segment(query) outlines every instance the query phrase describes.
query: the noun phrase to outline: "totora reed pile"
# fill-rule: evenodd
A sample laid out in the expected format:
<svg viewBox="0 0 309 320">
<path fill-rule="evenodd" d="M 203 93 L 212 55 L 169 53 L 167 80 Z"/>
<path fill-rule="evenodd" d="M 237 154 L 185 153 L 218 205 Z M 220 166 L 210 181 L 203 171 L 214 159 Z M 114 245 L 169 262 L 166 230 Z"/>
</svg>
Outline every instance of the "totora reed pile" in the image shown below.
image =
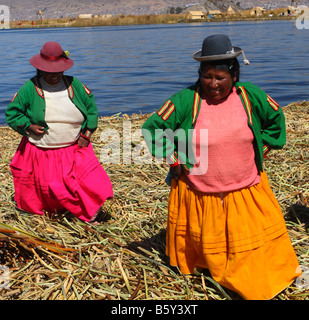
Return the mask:
<svg viewBox="0 0 309 320">
<path fill-rule="evenodd" d="M 84 223 L 68 213 L 64 215 L 59 215 L 47 213 L 43 216 L 34 215 L 18 210 L 12 200 L 14 193 L 13 182 L 9 166 L 20 140 L 20 136 L 4 125 L 0 130 L 1 155 L 0 166 L 0 300 L 175 300 L 236 300 L 241 298 L 234 293 L 220 286 L 207 274 L 184 276 L 175 268 L 170 267 L 165 254 L 165 234 L 169 188 L 164 182 L 168 169 L 167 165 L 153 161 L 149 164 L 141 163 L 102 164 L 113 183 L 115 197 L 104 205 L 104 221 L 98 225 Z M 279 202 L 285 217 L 290 237 L 303 270 L 309 270 L 309 102 L 299 102 L 283 108 L 286 117 L 287 129 L 287 143 L 283 150 L 270 152 L 265 163 L 271 186 Z M 99 126 L 93 137 L 93 147 L 99 159 L 106 143 L 100 134 L 108 129 L 116 129 L 122 138 L 123 122 L 130 122 L 132 132 L 139 129 L 149 115 L 134 115 L 130 116 L 118 114 L 114 116 L 99 118 Z M 278 295 L 274 300 L 309 300 L 309 273 L 297 283 L 295 281 L 291 286 Z M 9 280 L 7 285 L 4 284 L 4 270 L 9 270 Z M 132 140 L 131 147 L 135 148 L 142 142 Z M 121 155 L 120 160 L 125 159 L 125 155 Z"/>
</svg>

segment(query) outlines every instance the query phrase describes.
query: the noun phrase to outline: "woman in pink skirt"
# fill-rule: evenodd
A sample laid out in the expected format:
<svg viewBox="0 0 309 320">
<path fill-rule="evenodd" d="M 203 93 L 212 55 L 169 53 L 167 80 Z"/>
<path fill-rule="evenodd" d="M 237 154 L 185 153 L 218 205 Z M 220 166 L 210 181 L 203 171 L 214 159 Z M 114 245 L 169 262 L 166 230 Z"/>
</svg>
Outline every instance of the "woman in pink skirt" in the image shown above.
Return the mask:
<svg viewBox="0 0 309 320">
<path fill-rule="evenodd" d="M 73 66 L 73 62 L 68 56 L 68 52 L 63 50 L 59 43 L 51 41 L 44 44 L 40 53 L 31 58 L 29 63 L 37 69 L 37 75 L 26 82 L 16 94 L 6 110 L 6 121 L 12 128 L 23 136 L 17 151 L 10 165 L 14 180 L 15 194 L 15 200 L 19 208 L 25 211 L 42 215 L 44 212 L 53 213 L 59 213 L 68 211 L 85 222 L 97 222 L 99 218 L 101 209 L 105 201 L 113 196 L 112 186 L 109 178 L 97 159 L 90 143 L 91 135 L 97 128 L 98 114 L 93 93 L 75 77 L 65 76 L 64 72 Z"/>
</svg>

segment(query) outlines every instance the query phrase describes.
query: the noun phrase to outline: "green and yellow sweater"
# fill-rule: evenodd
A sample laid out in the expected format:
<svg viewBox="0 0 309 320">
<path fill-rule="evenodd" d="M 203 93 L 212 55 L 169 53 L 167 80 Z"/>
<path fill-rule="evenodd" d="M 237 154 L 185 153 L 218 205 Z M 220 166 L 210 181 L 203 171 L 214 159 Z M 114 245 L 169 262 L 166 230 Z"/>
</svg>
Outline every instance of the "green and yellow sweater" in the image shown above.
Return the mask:
<svg viewBox="0 0 309 320">
<path fill-rule="evenodd" d="M 45 108 L 46 108 L 43 90 L 41 88 L 38 77 L 36 76 L 26 82 L 15 95 L 11 102 L 8 106 L 5 114 L 8 125 L 22 135 L 27 135 L 26 129 L 32 124 L 36 124 L 42 126 L 45 130 L 49 129 L 45 121 Z M 93 132 L 97 128 L 98 120 L 98 112 L 94 97 L 90 90 L 76 78 L 69 76 L 63 76 L 68 92 L 68 95 L 77 108 L 80 110 L 84 117 L 84 121 L 82 125 L 82 132 Z"/>
<path fill-rule="evenodd" d="M 196 121 L 200 110 L 201 102 L 201 88 L 199 83 L 178 92 L 166 101 L 157 112 L 152 115 L 143 125 L 142 130 L 144 138 L 149 149 L 153 156 L 166 158 L 168 162 L 172 165 L 180 163 L 187 170 L 193 169 L 195 158 L 192 147 L 192 136 Z M 279 149 L 283 147 L 286 141 L 285 120 L 282 110 L 276 102 L 260 88 L 248 82 L 237 82 L 235 86 L 240 97 L 248 117 L 248 124 L 254 135 L 255 162 L 259 171 L 263 171 L 263 158 L 270 149 Z"/>
</svg>

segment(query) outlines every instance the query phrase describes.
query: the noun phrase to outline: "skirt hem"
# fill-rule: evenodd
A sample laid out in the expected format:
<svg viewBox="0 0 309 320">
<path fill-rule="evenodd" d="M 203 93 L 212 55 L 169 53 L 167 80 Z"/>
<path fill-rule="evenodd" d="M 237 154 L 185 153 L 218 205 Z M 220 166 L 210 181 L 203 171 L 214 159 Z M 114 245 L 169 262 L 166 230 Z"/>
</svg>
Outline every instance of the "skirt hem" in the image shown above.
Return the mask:
<svg viewBox="0 0 309 320">
<path fill-rule="evenodd" d="M 56 149 L 49 149 L 39 148 L 29 142 L 27 137 L 24 136 L 10 165 L 14 181 L 15 193 L 15 200 L 19 208 L 27 212 L 43 215 L 43 210 L 52 213 L 56 211 L 60 212 L 64 211 L 68 211 L 83 221 L 89 221 L 96 212 L 104 203 L 108 199 L 113 197 L 113 190 L 112 185 L 108 176 L 98 160 L 92 148 L 91 144 L 84 148 L 79 148 L 77 144 L 68 147 Z"/>
</svg>

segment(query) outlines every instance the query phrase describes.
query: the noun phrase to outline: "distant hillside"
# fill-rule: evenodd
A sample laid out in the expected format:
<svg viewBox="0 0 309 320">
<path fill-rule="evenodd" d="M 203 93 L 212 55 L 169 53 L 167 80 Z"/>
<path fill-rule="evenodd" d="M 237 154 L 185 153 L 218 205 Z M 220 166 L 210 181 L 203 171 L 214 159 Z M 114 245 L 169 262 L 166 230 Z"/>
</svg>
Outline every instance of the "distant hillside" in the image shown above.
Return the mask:
<svg viewBox="0 0 309 320">
<path fill-rule="evenodd" d="M 216 9 L 226 10 L 230 4 L 236 9 L 236 5 L 231 1 L 219 1 L 175 0 L 92 0 L 88 1 L 82 0 L 71 0 L 67 1 L 59 0 L 1 0 L 1 4 L 10 6 L 11 20 L 28 19 L 36 19 L 38 10 L 42 10 L 45 18 L 75 17 L 79 14 L 84 13 L 97 14 L 104 15 L 109 14 L 116 15 L 120 14 L 129 15 L 152 14 L 164 14 L 177 9 L 183 10 L 193 5 L 199 5 L 203 8 L 207 5 L 211 10 Z"/>
<path fill-rule="evenodd" d="M 309 0 L 235 0 L 234 2 L 239 4 L 242 8 L 246 9 L 258 6 L 262 7 L 266 9 L 270 9 L 281 8 L 286 7 L 291 5 L 296 7 L 299 5 L 305 5 L 309 6 Z"/>
<path fill-rule="evenodd" d="M 65 17 L 75 17 L 83 13 L 106 15 L 107 14 L 117 15 L 122 14 L 126 15 L 157 14 L 173 13 L 181 11 L 193 9 L 198 10 L 218 10 L 226 11 L 230 5 L 237 11 L 246 8 L 256 6 L 262 6 L 266 8 L 283 7 L 291 4 L 291 0 L 239 0 L 229 1 L 210 0 L 206 1 L 190 0 L 92 0 L 88 1 L 82 0 L 70 0 L 66 1 L 60 0 L 1 0 L 1 5 L 6 5 L 10 7 L 11 20 L 29 20 L 38 18 L 37 11 L 42 9 L 44 18 L 51 19 Z M 298 3 L 304 4 L 309 3 L 309 0 L 305 0 Z"/>
</svg>

